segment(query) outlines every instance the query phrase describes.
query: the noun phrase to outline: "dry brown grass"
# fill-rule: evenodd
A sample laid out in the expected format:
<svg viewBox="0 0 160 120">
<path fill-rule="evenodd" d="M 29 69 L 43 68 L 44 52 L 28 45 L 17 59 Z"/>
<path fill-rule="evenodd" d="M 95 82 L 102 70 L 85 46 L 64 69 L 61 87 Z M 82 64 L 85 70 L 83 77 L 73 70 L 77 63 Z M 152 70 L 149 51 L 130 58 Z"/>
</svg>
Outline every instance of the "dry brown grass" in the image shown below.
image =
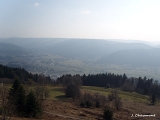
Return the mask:
<svg viewBox="0 0 160 120">
<path fill-rule="evenodd" d="M 44 100 L 43 105 L 43 110 L 51 113 L 44 113 L 40 119 L 43 120 L 103 120 L 103 108 L 83 108 L 78 105 L 80 104 L 78 104 L 71 99 L 62 99 L 58 96 L 63 96 L 64 94 L 60 87 L 50 87 L 49 85 L 49 88 L 52 93 L 48 100 Z M 112 102 L 109 103 L 109 107 L 113 110 L 114 114 L 114 120 L 160 120 L 160 104 L 155 106 L 149 105 L 141 98 L 144 97 L 139 95 L 142 100 L 141 101 L 143 102 L 137 101 L 136 101 L 133 99 L 126 99 L 128 97 L 124 97 L 125 99 L 122 99 L 122 101 L 123 105 L 121 110 L 120 111 L 116 111 L 116 110 L 113 106 Z M 143 118 L 137 117 L 131 117 L 132 114 L 144 114 L 142 115 L 151 114 L 155 114 L 156 116 L 155 118 L 151 117 L 152 118 L 147 117 Z M 19 118 L 13 117 L 9 120 L 35 120 L 37 119 L 27 118 Z M 101 92 L 102 90 L 106 90 L 104 92 L 106 95 L 107 90 L 100 88 L 96 88 L 95 91 L 97 91 L 97 89 Z M 125 93 L 126 96 L 128 95 L 132 96 L 132 93 Z M 124 92 L 122 92 L 119 94 L 124 94 Z M 93 92 L 93 93 L 95 92 L 91 91 L 89 92 Z"/>
<path fill-rule="evenodd" d="M 90 120 L 102 120 L 103 113 L 103 109 L 101 108 L 82 108 L 80 107 L 70 100 L 68 101 L 45 101 L 44 106 L 45 111 L 49 111 L 49 112 L 58 114 L 59 115 L 68 116 L 68 118 L 58 116 L 54 115 L 48 114 L 45 115 L 46 119 L 55 120 L 55 119 L 59 120 L 68 120 L 70 116 L 71 117 L 73 117 L 69 119 L 73 119 Z M 114 113 L 114 119 L 117 120 L 135 120 L 139 119 L 140 120 L 156 120 L 160 119 L 160 107 L 159 105 L 153 106 L 148 105 L 144 103 L 140 103 L 136 102 L 137 103 L 127 101 L 123 101 L 123 106 L 122 110 L 118 111 L 113 107 L 111 103 L 110 102 L 110 106 Z M 131 115 L 133 114 L 141 114 L 145 115 L 150 114 L 156 114 L 156 117 L 150 117 L 152 118 L 147 117 L 143 118 L 141 117 L 137 118 L 132 118 Z M 54 119 L 52 119 L 53 117 Z"/>
<path fill-rule="evenodd" d="M 44 113 L 42 117 L 39 119 L 44 120 L 103 120 L 102 115 L 103 117 L 103 108 L 82 108 L 77 104 L 70 99 L 68 100 L 61 101 L 59 100 L 44 100 L 43 105 L 43 107 L 44 111 L 49 112 L 51 113 Z M 111 102 L 110 104 L 110 108 L 113 110 L 114 114 L 114 120 L 159 120 L 160 118 L 160 105 L 155 105 L 155 106 L 144 104 L 146 103 L 142 103 L 127 101 L 123 101 L 123 107 L 120 111 L 116 111 Z M 143 115 L 152 114 L 156 114 L 156 117 L 150 117 L 152 118 L 147 117 L 143 118 L 138 117 L 132 118 L 131 115 L 134 114 L 145 114 Z M 37 119 L 27 118 L 19 118 L 13 117 L 9 120 L 35 120 Z M 1 120 L 1 117 L 0 119 Z"/>
</svg>

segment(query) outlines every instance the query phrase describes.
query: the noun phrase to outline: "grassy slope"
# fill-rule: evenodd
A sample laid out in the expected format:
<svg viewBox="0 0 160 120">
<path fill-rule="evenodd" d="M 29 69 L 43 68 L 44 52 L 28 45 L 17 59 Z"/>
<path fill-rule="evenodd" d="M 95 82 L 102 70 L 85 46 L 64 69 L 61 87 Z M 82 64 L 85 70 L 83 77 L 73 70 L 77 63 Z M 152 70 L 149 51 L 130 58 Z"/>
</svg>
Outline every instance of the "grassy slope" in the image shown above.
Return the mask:
<svg viewBox="0 0 160 120">
<path fill-rule="evenodd" d="M 142 102 L 147 102 L 148 100 L 148 96 L 143 95 L 133 92 L 128 92 L 122 91 L 118 89 L 116 89 L 122 99 L 131 101 Z M 108 89 L 100 87 L 86 86 L 81 87 L 86 90 L 93 91 L 91 92 L 96 92 L 102 94 L 106 96 L 111 93 L 112 90 L 116 90 L 111 88 Z"/>
<path fill-rule="evenodd" d="M 50 100 L 54 100 L 65 99 L 65 94 L 62 88 L 63 87 L 57 87 L 49 86 L 47 87 L 50 93 L 50 95 L 48 99 Z"/>
<path fill-rule="evenodd" d="M 122 91 L 118 89 L 116 89 L 118 92 L 121 98 L 124 100 L 134 101 L 139 102 L 147 102 L 149 97 L 145 95 L 143 95 L 133 92 L 128 92 Z M 65 99 L 65 94 L 62 86 L 47 86 L 47 88 L 49 91 L 50 96 L 47 98 L 50 100 L 54 100 Z M 82 89 L 83 90 L 87 90 L 92 92 L 99 93 L 106 96 L 111 93 L 112 90 L 116 90 L 111 88 L 107 89 L 102 87 L 86 86 L 82 86 L 81 90 Z M 30 89 L 34 90 L 34 86 L 29 86 L 29 90 Z M 6 85 L 8 90 L 11 88 L 11 85 Z M 24 87 L 25 89 L 25 86 Z"/>
<path fill-rule="evenodd" d="M 97 119 L 99 118 L 97 117 L 102 115 L 102 110 L 101 108 L 97 109 L 90 108 L 82 108 L 78 106 L 75 105 L 72 100 L 67 99 L 64 96 L 64 92 L 62 88 L 62 86 L 47 86 L 48 89 L 50 93 L 50 97 L 45 100 L 45 105 L 44 103 L 45 109 L 46 111 L 50 111 L 51 113 L 55 113 L 66 116 L 73 116 L 79 118 L 86 120 L 89 118 L 93 120 Z M 145 114 L 156 114 L 156 119 L 160 118 L 159 111 L 159 105 L 153 106 L 148 105 L 146 104 L 148 97 L 140 94 L 121 91 L 122 90 L 117 89 L 118 92 L 122 99 L 125 104 L 123 104 L 123 110 L 121 111 L 114 111 L 114 116 L 115 120 L 123 119 L 124 120 L 128 120 L 132 114 L 138 114 L 136 113 Z M 82 90 L 94 92 L 102 94 L 107 96 L 113 89 L 108 89 L 100 87 L 86 86 L 82 86 Z M 41 119 L 51 118 L 49 119 L 54 120 L 58 116 L 53 115 L 49 116 L 46 114 L 48 116 L 45 116 Z M 66 120 L 66 118 L 59 117 L 55 120 L 62 120 Z M 29 86 L 29 89 L 34 89 L 34 86 Z M 9 88 L 12 86 L 10 85 L 6 86 Z M 12 120 L 16 120 L 16 118 L 12 118 Z M 66 102 L 60 100 L 63 100 L 66 99 L 65 101 Z"/>
<path fill-rule="evenodd" d="M 128 92 L 122 91 L 118 89 L 116 89 L 118 92 L 121 98 L 124 100 L 139 102 L 145 102 L 145 103 L 147 102 L 149 97 L 145 95 L 143 95 L 133 92 Z M 65 94 L 61 86 L 47 86 L 47 87 L 50 92 L 50 97 L 47 99 L 53 100 L 51 99 L 55 100 L 62 99 L 66 98 L 64 96 Z M 107 89 L 102 87 L 86 86 L 82 86 L 82 90 L 86 90 L 91 91 L 97 93 L 99 93 L 106 96 L 111 93 L 112 90 L 116 90 L 111 88 L 109 89 Z"/>
</svg>

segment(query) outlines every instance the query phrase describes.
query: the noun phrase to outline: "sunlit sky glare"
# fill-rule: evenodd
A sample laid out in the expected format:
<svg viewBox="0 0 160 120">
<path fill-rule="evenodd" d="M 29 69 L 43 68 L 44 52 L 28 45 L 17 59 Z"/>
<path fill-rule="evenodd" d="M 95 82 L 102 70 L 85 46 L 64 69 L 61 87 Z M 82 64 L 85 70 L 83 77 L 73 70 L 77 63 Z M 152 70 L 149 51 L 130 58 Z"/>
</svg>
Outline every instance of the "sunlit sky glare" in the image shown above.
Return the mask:
<svg viewBox="0 0 160 120">
<path fill-rule="evenodd" d="M 113 39 L 136 40 L 141 40 L 153 42 L 160 42 L 160 0 L 0 0 L 0 38 L 20 37 L 31 38 L 31 37 L 42 38 L 84 38 L 107 39 Z"/>
</svg>

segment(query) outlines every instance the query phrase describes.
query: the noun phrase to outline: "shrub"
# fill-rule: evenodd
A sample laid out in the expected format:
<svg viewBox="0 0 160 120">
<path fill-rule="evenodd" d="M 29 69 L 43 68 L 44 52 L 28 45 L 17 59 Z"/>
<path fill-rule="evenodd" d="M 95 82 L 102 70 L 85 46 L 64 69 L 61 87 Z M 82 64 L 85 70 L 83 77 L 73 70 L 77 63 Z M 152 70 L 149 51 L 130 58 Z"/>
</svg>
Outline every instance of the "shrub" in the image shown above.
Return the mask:
<svg viewBox="0 0 160 120">
<path fill-rule="evenodd" d="M 89 109 L 92 105 L 91 101 L 86 101 L 86 105 Z"/>
<path fill-rule="evenodd" d="M 106 102 L 106 96 L 102 95 L 101 95 L 98 93 L 93 93 L 88 91 L 84 91 L 84 93 L 83 91 L 80 98 L 80 102 L 83 101 L 84 102 L 87 108 L 88 107 L 89 107 L 93 106 L 97 108 L 105 106 Z M 87 106 L 86 103 L 88 104 L 92 104 L 90 105 L 92 106 L 88 105 L 90 106 Z M 81 103 L 80 104 L 81 106 Z"/>
<path fill-rule="evenodd" d="M 84 107 L 85 105 L 84 101 L 83 103 L 82 101 L 80 104 L 81 107 Z"/>
<path fill-rule="evenodd" d="M 157 101 L 157 99 L 154 93 L 151 97 L 150 95 L 150 101 L 152 105 L 155 105 Z"/>
<path fill-rule="evenodd" d="M 100 106 L 100 102 L 98 100 L 96 103 L 96 108 L 99 108 Z"/>
<path fill-rule="evenodd" d="M 72 99 L 75 100 L 80 97 L 81 93 L 80 92 L 80 86 L 74 83 L 69 83 L 71 84 L 67 85 L 65 92 L 66 97 L 74 98 Z"/>
<path fill-rule="evenodd" d="M 110 109 L 106 108 L 104 110 L 103 116 L 104 120 L 113 120 L 113 113 Z"/>
<path fill-rule="evenodd" d="M 0 115 L 2 115 L 3 111 L 3 109 L 4 108 L 0 107 Z"/>
<path fill-rule="evenodd" d="M 113 101 L 114 98 L 111 93 L 110 95 L 109 93 L 108 97 L 109 101 Z"/>
<path fill-rule="evenodd" d="M 108 95 L 108 99 L 111 101 L 112 101 L 118 96 L 118 92 L 115 90 L 111 91 L 111 94 Z"/>
<path fill-rule="evenodd" d="M 110 84 L 108 83 L 107 82 L 106 88 L 110 88 Z"/>
<path fill-rule="evenodd" d="M 116 109 L 116 110 L 120 110 L 122 108 L 122 104 L 121 97 L 117 96 L 114 101 L 114 105 Z"/>
</svg>

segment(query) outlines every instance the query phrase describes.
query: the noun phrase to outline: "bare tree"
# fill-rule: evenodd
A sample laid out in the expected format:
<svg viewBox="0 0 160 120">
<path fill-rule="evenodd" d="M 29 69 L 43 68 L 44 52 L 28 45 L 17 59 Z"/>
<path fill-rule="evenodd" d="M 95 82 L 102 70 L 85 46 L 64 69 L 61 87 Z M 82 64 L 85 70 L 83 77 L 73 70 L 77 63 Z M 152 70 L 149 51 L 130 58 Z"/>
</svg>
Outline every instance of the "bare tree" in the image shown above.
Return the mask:
<svg viewBox="0 0 160 120">
<path fill-rule="evenodd" d="M 73 100 L 78 100 L 76 99 L 80 98 L 81 94 L 80 90 L 80 86 L 74 83 L 71 83 L 67 85 L 65 91 L 66 98 L 67 97 L 73 98 Z"/>
<path fill-rule="evenodd" d="M 44 86 L 36 86 L 34 90 L 36 98 L 39 99 L 45 99 L 49 97 L 49 91 L 46 86 L 42 85 Z"/>
<path fill-rule="evenodd" d="M 112 90 L 111 92 L 112 93 L 108 95 L 108 99 L 111 101 L 112 101 L 118 96 L 118 92 L 116 90 Z"/>
<path fill-rule="evenodd" d="M 117 96 L 114 101 L 114 105 L 117 111 L 121 109 L 122 108 L 122 104 L 121 97 Z"/>
<path fill-rule="evenodd" d="M 106 96 L 102 95 L 98 93 L 95 93 L 94 96 L 95 101 L 96 105 L 96 107 L 101 107 L 105 106 L 107 99 L 106 101 Z"/>
<path fill-rule="evenodd" d="M 116 110 L 120 110 L 122 107 L 122 102 L 121 97 L 119 97 L 118 91 L 114 90 L 113 91 L 112 89 L 111 94 L 108 95 L 108 97 L 109 101 L 113 101 L 113 105 L 115 106 Z"/>
<path fill-rule="evenodd" d="M 11 108 L 13 108 L 13 105 L 10 105 L 8 102 L 8 98 L 7 100 L 8 96 L 8 88 L 7 87 L 2 84 L 4 83 L 1 83 L 0 93 L 0 97 L 2 102 L 1 106 L 2 104 L 2 119 L 5 120 L 9 120 L 14 113 L 13 111 L 15 111 Z"/>
<path fill-rule="evenodd" d="M 42 87 L 37 85 L 34 89 L 34 92 L 37 99 L 40 99 L 40 97 L 43 91 L 41 88 Z"/>
<path fill-rule="evenodd" d="M 50 96 L 49 91 L 45 85 L 44 90 L 44 99 L 48 98 Z"/>
</svg>

